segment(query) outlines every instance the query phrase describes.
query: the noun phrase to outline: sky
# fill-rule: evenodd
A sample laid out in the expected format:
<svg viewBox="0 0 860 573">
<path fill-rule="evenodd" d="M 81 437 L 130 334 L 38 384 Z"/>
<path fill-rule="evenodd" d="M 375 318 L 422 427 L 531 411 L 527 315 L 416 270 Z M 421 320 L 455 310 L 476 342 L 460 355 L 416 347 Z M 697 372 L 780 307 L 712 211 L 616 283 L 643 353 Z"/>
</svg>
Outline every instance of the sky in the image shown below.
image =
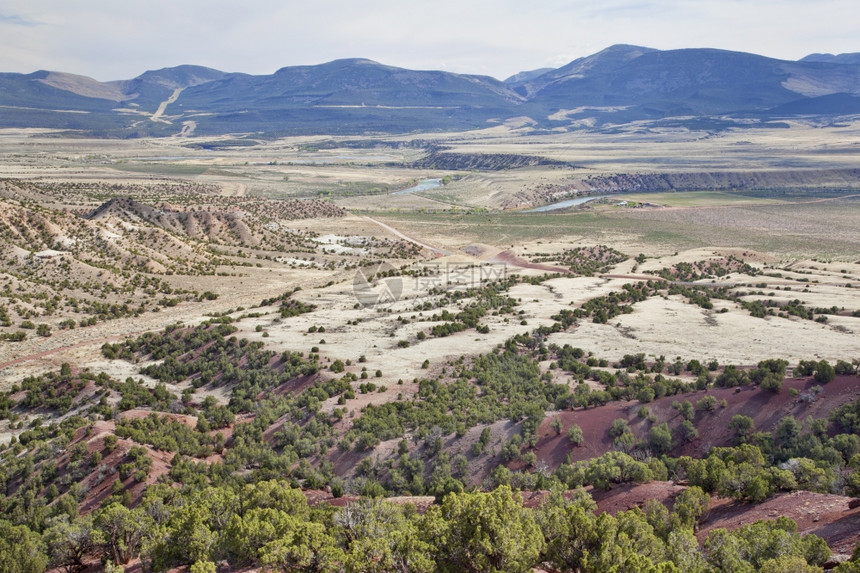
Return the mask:
<svg viewBox="0 0 860 573">
<path fill-rule="evenodd" d="M 42 69 L 80 74 L 103 81 L 130 79 L 150 70 L 185 64 L 202 65 L 233 73 L 270 74 L 285 66 L 318 64 L 341 58 L 363 57 L 397 67 L 487 75 L 502 79 L 521 71 L 560 66 L 615 44 L 631 44 L 659 49 L 714 48 L 748 52 L 792 61 L 811 53 L 860 52 L 860 0 L 533 0 L 253 0 L 15 0 L 0 0 L 0 72 L 28 73 Z"/>
</svg>

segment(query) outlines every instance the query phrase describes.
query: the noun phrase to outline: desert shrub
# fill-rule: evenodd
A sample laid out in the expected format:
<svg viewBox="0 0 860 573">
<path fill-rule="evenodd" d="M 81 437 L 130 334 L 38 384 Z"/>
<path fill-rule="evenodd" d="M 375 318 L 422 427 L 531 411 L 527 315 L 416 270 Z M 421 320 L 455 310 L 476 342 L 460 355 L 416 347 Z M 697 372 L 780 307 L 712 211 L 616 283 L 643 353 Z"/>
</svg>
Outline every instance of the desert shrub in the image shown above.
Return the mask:
<svg viewBox="0 0 860 573">
<path fill-rule="evenodd" d="M 568 430 L 566 435 L 568 439 L 572 444 L 577 445 L 581 445 L 584 441 L 583 431 L 582 431 L 581 427 L 574 423 Z"/>
</svg>

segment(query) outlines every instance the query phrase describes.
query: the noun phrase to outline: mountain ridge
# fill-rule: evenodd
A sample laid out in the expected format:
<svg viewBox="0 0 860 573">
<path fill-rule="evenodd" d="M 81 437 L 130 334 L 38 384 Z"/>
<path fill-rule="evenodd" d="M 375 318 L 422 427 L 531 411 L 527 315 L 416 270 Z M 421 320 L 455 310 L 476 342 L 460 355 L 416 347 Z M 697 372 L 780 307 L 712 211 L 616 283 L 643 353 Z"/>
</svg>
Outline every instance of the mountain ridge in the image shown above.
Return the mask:
<svg viewBox="0 0 860 573">
<path fill-rule="evenodd" d="M 591 126 L 676 117 L 716 117 L 729 114 L 766 120 L 775 115 L 838 115 L 855 112 L 854 97 L 860 97 L 860 63 L 854 63 L 854 54 L 812 54 L 799 61 L 780 60 L 743 52 L 705 48 L 662 50 L 620 43 L 557 68 L 522 72 L 503 81 L 487 76 L 401 68 L 362 58 L 344 58 L 316 65 L 286 66 L 268 75 L 254 75 L 189 65 L 147 71 L 133 79 L 102 82 L 83 76 L 54 71 L 0 75 L 0 127 L 40 127 L 76 130 L 115 137 L 177 135 L 185 122 L 193 122 L 198 136 L 252 131 L 270 135 L 322 133 L 364 134 L 477 129 L 518 117 L 530 117 L 538 128 L 571 129 L 587 117 Z"/>
<path fill-rule="evenodd" d="M 852 53 L 844 53 L 835 55 L 827 53 L 820 53 L 810 54 L 798 60 L 802 62 L 820 62 L 844 64 L 860 64 L 860 52 L 856 52 Z"/>
</svg>

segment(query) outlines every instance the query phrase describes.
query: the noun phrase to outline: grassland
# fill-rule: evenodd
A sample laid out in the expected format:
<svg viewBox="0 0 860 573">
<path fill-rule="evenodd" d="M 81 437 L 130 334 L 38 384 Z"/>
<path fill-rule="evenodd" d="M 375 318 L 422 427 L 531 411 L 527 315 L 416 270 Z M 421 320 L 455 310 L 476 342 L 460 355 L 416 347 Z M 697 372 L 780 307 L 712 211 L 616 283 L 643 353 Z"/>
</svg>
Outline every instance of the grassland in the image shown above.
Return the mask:
<svg viewBox="0 0 860 573">
<path fill-rule="evenodd" d="M 779 203 L 779 199 L 767 197 L 757 197 L 739 192 L 701 191 L 695 192 L 649 193 L 625 193 L 621 200 L 630 202 L 649 203 L 666 207 L 703 207 L 724 206 L 757 205 Z"/>
<path fill-rule="evenodd" d="M 788 259 L 820 256 L 850 260 L 860 252 L 860 235 L 855 225 L 860 202 L 855 198 L 818 202 L 798 200 L 794 202 L 754 199 L 723 193 L 675 193 L 623 196 L 626 200 L 658 201 L 679 206 L 671 209 L 603 206 L 569 213 L 515 213 L 493 212 L 465 213 L 434 212 L 414 213 L 374 213 L 393 225 L 408 228 L 421 235 L 454 246 L 471 242 L 486 243 L 505 248 L 538 241 L 607 242 L 633 248 L 637 245 L 643 252 L 664 253 L 711 246 L 749 249 Z"/>
</svg>

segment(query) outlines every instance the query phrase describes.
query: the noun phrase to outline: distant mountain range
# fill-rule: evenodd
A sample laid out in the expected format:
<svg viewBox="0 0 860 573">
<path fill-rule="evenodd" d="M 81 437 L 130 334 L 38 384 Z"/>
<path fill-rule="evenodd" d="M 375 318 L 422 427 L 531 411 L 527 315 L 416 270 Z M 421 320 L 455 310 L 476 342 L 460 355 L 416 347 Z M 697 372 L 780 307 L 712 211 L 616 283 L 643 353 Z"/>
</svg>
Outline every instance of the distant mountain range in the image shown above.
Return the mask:
<svg viewBox="0 0 860 573">
<path fill-rule="evenodd" d="M 814 54 L 797 61 L 778 60 L 752 54 L 712 49 L 659 50 L 627 45 L 616 45 L 556 69 L 527 70 L 502 81 L 485 76 L 402 69 L 363 59 L 342 59 L 320 65 L 285 67 L 270 75 L 257 76 L 188 65 L 147 72 L 131 80 L 105 82 L 66 73 L 41 71 L 30 74 L 0 73 L 0 127 L 36 127 L 75 130 L 94 136 L 122 137 L 248 133 L 266 136 L 319 133 L 334 134 L 403 133 L 485 127 L 510 120 L 526 121 L 536 129 L 592 129 L 640 120 L 695 126 L 759 125 L 798 115 L 840 116 L 860 113 L 860 54 Z"/>
<path fill-rule="evenodd" d="M 831 63 L 854 64 L 860 64 L 860 53 L 848 53 L 839 55 L 827 54 L 811 54 L 801 59 L 802 62 L 822 62 Z"/>
</svg>

